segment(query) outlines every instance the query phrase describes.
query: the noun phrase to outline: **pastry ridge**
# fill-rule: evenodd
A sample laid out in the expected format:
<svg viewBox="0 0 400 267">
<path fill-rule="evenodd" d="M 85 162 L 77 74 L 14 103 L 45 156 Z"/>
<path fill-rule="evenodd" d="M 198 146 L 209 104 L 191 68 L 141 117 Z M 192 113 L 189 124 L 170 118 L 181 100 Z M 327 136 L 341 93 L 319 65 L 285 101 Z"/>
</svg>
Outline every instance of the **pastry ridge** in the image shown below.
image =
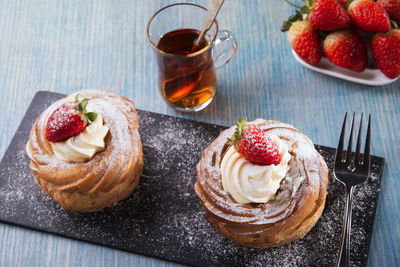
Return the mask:
<svg viewBox="0 0 400 267">
<path fill-rule="evenodd" d="M 209 221 L 216 230 L 225 237 L 244 246 L 262 248 L 278 246 L 302 237 L 311 230 L 321 215 L 325 204 L 326 189 L 328 184 L 328 169 L 323 158 L 315 149 L 312 141 L 300 131 L 288 124 L 277 121 L 257 119 L 253 122 L 266 132 L 275 134 L 289 146 L 292 157 L 289 163 L 291 167 L 288 174 L 282 182 L 275 198 L 267 203 L 258 204 L 254 203 L 246 204 L 237 203 L 230 195 L 223 190 L 221 179 L 220 165 L 224 154 L 228 147 L 226 138 L 231 138 L 235 131 L 235 127 L 226 129 L 203 151 L 201 159 L 196 167 L 197 179 L 195 186 L 195 191 L 200 200 Z"/>
<path fill-rule="evenodd" d="M 51 145 L 45 138 L 45 130 L 48 119 L 52 112 L 64 103 L 74 100 L 75 94 L 69 95 L 54 103 L 39 116 L 32 127 L 26 149 L 30 162 L 29 166 L 35 176 L 37 183 L 47 195 L 51 197 L 66 209 L 84 212 L 92 212 L 100 210 L 113 203 L 128 197 L 138 184 L 143 166 L 143 156 L 140 135 L 138 130 L 139 124 L 136 110 L 132 102 L 126 98 L 111 92 L 90 89 L 78 91 L 80 97 L 89 98 L 89 102 L 103 117 L 104 123 L 110 128 L 105 140 L 106 148 L 87 161 L 79 163 L 64 161 L 55 157 Z"/>
</svg>

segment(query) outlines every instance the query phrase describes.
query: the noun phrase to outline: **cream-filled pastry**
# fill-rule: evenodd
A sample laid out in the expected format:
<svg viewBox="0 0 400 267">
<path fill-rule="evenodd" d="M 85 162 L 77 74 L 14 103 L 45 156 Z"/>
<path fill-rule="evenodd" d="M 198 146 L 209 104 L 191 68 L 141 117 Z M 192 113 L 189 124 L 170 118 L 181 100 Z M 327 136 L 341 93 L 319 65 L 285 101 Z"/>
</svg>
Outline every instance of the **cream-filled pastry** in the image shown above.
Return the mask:
<svg viewBox="0 0 400 267">
<path fill-rule="evenodd" d="M 325 162 L 321 155 L 317 152 L 311 140 L 304 134 L 289 124 L 261 119 L 250 122 L 237 123 L 237 127 L 232 127 L 222 132 L 217 139 L 213 141 L 211 145 L 203 151 L 201 159 L 197 166 L 197 180 L 195 184 L 195 189 L 211 225 L 223 236 L 244 246 L 261 248 L 278 246 L 302 237 L 312 228 L 321 216 L 325 203 L 326 190 L 328 182 L 328 170 Z"/>
<path fill-rule="evenodd" d="M 26 148 L 27 153 L 30 159 L 30 168 L 34 174 L 37 182 L 44 192 L 66 209 L 84 212 L 98 211 L 111 204 L 129 196 L 138 184 L 141 174 L 143 163 L 142 147 L 138 127 L 138 117 L 134 105 L 130 100 L 111 92 L 96 90 L 83 90 L 74 94 L 69 95 L 53 104 L 42 113 L 33 125 Z"/>
</svg>

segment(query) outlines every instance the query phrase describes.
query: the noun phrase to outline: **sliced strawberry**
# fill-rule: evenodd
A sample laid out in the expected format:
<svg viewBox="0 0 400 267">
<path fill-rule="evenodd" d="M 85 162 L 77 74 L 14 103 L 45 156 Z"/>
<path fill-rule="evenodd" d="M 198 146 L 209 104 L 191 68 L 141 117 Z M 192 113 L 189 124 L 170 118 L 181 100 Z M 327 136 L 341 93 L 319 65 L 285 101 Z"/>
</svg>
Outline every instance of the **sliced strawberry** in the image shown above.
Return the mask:
<svg viewBox="0 0 400 267">
<path fill-rule="evenodd" d="M 392 79 L 396 78 L 400 76 L 400 29 L 394 29 L 387 34 L 379 33 L 375 34 L 372 40 L 371 46 L 373 55 L 376 63 L 379 68 L 387 77 Z"/>
<path fill-rule="evenodd" d="M 289 29 L 288 34 L 288 39 L 290 44 L 293 49 L 303 60 L 309 64 L 314 65 L 318 63 L 321 59 L 322 55 L 322 51 L 319 37 L 316 31 L 311 26 L 310 22 L 303 20 L 305 21 L 297 21 L 292 24 Z"/>
<path fill-rule="evenodd" d="M 348 12 L 351 19 L 353 25 L 359 29 L 369 32 L 388 32 L 391 27 L 389 17 L 384 8 L 372 0 L 356 0 L 351 2 L 348 8 Z"/>
<path fill-rule="evenodd" d="M 237 128 L 233 139 L 229 139 L 228 144 L 233 145 L 239 154 L 249 161 L 255 164 L 264 165 L 278 165 L 281 161 L 281 157 L 277 147 L 266 133 L 255 124 L 247 123 L 245 119 L 241 118 L 236 122 Z"/>
<path fill-rule="evenodd" d="M 368 61 L 367 49 L 363 40 L 357 31 L 353 30 L 341 30 L 343 31 L 334 32 L 329 34 L 324 41 L 323 45 L 325 54 L 328 59 L 333 63 L 338 66 L 344 68 L 357 72 L 362 72 L 366 68 Z"/>
<path fill-rule="evenodd" d="M 340 3 L 335 0 L 317 0 L 313 3 L 311 11 L 308 16 L 308 20 L 310 21 L 312 27 L 317 30 L 326 31 L 336 30 L 345 28 L 350 25 L 350 19 L 348 14 L 344 8 Z"/>
<path fill-rule="evenodd" d="M 79 103 L 78 99 L 78 95 L 76 95 L 75 103 L 73 102 L 66 103 L 62 105 L 53 112 L 48 119 L 45 131 L 45 137 L 48 141 L 52 142 L 56 142 L 63 141 L 69 138 L 78 134 L 84 130 L 89 121 L 94 121 L 97 117 L 97 113 L 91 112 L 86 112 L 86 106 L 89 100 L 90 99 L 84 99 Z"/>
</svg>

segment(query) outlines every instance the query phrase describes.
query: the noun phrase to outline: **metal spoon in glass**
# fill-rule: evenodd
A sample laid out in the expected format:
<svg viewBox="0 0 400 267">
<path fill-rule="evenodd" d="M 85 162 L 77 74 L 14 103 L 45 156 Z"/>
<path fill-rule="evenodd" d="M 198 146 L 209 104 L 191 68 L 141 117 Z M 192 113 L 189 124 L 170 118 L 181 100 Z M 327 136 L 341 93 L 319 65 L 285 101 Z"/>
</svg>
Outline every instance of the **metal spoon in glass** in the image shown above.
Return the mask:
<svg viewBox="0 0 400 267">
<path fill-rule="evenodd" d="M 198 47 L 200 42 L 203 38 L 206 33 L 211 27 L 216 17 L 224 2 L 224 0 L 211 0 L 211 3 L 207 10 L 206 16 L 205 16 L 203 24 L 203 28 L 200 34 L 194 44 L 191 50 L 195 51 L 197 47 Z"/>
</svg>

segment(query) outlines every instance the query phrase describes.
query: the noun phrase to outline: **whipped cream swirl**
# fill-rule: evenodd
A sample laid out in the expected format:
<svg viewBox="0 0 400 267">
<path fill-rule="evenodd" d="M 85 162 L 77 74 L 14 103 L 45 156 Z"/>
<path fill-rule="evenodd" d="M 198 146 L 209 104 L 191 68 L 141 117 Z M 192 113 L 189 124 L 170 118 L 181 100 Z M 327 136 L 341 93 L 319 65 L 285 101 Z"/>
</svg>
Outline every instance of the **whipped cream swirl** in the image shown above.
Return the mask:
<svg viewBox="0 0 400 267">
<path fill-rule="evenodd" d="M 56 157 L 62 160 L 76 162 L 83 162 L 93 158 L 96 153 L 105 149 L 105 144 L 104 140 L 109 130 L 108 126 L 103 125 L 103 120 L 102 115 L 98 113 L 96 120 L 92 122 L 81 132 L 79 134 L 61 142 L 50 142 Z"/>
<path fill-rule="evenodd" d="M 259 165 L 251 163 L 243 157 L 235 150 L 234 146 L 231 146 L 226 152 L 221 163 L 221 167 L 222 183 L 224 191 L 228 192 L 237 202 L 243 204 L 252 203 L 267 203 L 276 193 L 279 188 L 281 183 L 289 169 L 288 163 L 291 157 L 290 153 L 288 151 L 288 146 L 281 140 L 277 136 L 270 134 L 271 139 L 276 145 L 281 156 L 281 161 L 279 165 Z"/>
</svg>

